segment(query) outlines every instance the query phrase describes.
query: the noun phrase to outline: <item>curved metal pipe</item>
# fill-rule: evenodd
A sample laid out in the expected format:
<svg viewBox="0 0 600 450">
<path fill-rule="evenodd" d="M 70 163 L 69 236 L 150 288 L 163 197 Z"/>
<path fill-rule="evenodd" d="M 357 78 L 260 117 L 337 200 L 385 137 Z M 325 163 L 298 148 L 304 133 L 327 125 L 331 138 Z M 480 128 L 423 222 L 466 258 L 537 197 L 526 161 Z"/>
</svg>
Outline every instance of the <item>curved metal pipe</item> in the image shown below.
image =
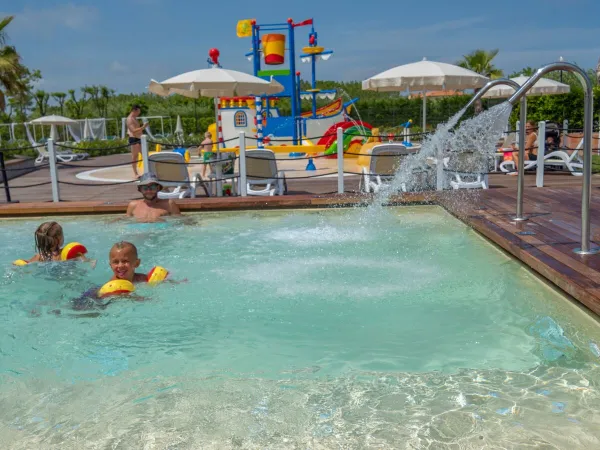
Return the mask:
<svg viewBox="0 0 600 450">
<path fill-rule="evenodd" d="M 519 146 L 518 155 L 519 153 L 517 168 L 518 173 L 517 188 L 517 200 L 516 215 L 512 220 L 519 221 L 527 220 L 523 213 L 524 174 L 524 165 L 525 149 L 524 147 L 526 131 L 527 109 L 527 104 L 526 95 L 521 96 L 520 113 Z M 482 87 L 474 96 L 465 107 L 465 111 L 484 95 L 488 91 L 492 88 L 499 85 L 506 85 L 512 87 L 517 93 L 521 86 L 513 80 L 505 78 L 501 78 L 492 80 Z"/>
<path fill-rule="evenodd" d="M 591 226 L 589 213 L 591 196 L 592 152 L 593 110 L 593 95 L 592 84 L 584 70 L 574 64 L 563 62 L 555 62 L 538 69 L 536 73 L 520 87 L 515 94 L 507 100 L 514 105 L 519 99 L 524 98 L 527 91 L 533 87 L 536 82 L 546 74 L 553 71 L 567 71 L 575 74 L 581 83 L 584 89 L 584 124 L 583 149 L 584 153 L 583 174 L 582 204 L 581 231 L 581 249 L 575 249 L 575 252 L 583 255 L 597 253 L 600 249 L 590 247 L 590 236 Z"/>
<path fill-rule="evenodd" d="M 490 81 L 480 89 L 469 102 L 465 107 L 465 110 L 472 106 L 475 102 L 481 98 L 492 88 L 499 85 L 506 85 L 512 87 L 517 91 L 522 86 L 512 80 L 505 78 L 495 79 Z"/>
</svg>

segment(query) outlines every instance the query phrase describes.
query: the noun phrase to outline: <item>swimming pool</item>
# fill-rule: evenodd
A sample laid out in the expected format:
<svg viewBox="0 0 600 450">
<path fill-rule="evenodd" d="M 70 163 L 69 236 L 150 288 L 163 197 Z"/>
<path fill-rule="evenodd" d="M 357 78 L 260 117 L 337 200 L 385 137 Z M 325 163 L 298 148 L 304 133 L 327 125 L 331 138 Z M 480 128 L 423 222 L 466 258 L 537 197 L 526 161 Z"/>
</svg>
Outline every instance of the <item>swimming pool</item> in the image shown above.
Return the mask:
<svg viewBox="0 0 600 450">
<path fill-rule="evenodd" d="M 67 241 L 82 241 L 99 261 L 94 271 L 84 263 L 18 268 L 9 266 L 13 259 L 32 256 L 32 234 L 41 220 L 3 221 L 4 247 L 0 260 L 3 272 L 0 300 L 0 447 L 13 449 L 48 448 L 178 448 L 442 448 L 537 445 L 564 448 L 592 448 L 600 446 L 600 329 L 596 321 L 439 207 L 422 206 L 383 209 L 372 216 L 364 209 L 195 214 L 184 223 L 150 224 L 110 223 L 110 218 L 94 217 L 61 220 Z M 121 301 L 97 311 L 73 311 L 69 301 L 111 277 L 106 257 L 111 243 L 127 239 L 138 246 L 144 273 L 157 263 L 172 270 L 174 279 L 189 279 L 187 283 L 138 288 L 146 302 Z"/>
</svg>

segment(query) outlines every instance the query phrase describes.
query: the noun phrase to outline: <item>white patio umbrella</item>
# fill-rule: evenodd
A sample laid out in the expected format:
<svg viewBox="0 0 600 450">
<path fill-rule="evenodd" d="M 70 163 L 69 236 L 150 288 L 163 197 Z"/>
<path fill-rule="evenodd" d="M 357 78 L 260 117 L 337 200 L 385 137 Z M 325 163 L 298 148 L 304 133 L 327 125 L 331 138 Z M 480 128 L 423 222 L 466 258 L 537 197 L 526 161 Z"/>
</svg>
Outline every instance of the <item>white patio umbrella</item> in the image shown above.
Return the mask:
<svg viewBox="0 0 600 450">
<path fill-rule="evenodd" d="M 151 80 L 148 88 L 150 92 L 163 96 L 177 94 L 192 98 L 207 97 L 215 98 L 225 96 L 268 95 L 275 94 L 283 91 L 284 87 L 273 79 L 269 81 L 242 72 L 219 68 L 212 68 L 208 69 L 202 69 L 184 73 L 168 79 L 162 82 Z"/>
<path fill-rule="evenodd" d="M 570 92 L 570 86 L 560 82 L 545 78 L 541 78 L 526 94 L 528 96 L 553 95 L 568 93 Z M 506 85 L 499 85 L 491 88 L 482 96 L 485 98 L 506 98 L 510 97 L 515 93 L 515 89 Z M 520 85 L 523 85 L 530 77 L 522 75 L 511 79 Z"/>
<path fill-rule="evenodd" d="M 57 135 L 56 129 L 56 125 L 73 125 L 77 123 L 75 120 L 63 116 L 53 115 L 45 116 L 32 120 L 31 123 L 35 124 L 46 125 L 50 125 L 51 129 L 50 138 L 55 140 Z"/>
<path fill-rule="evenodd" d="M 166 80 L 160 83 L 152 79 L 148 88 L 150 92 L 162 96 L 177 94 L 193 98 L 206 97 L 215 98 L 215 120 L 219 128 L 218 98 L 224 96 L 247 96 L 251 95 L 258 96 L 276 94 L 283 91 L 284 87 L 273 78 L 269 81 L 238 71 L 215 67 L 207 69 L 202 69 L 184 73 Z M 221 196 L 220 181 L 217 181 L 217 194 Z M 220 150 L 220 140 L 217 136 L 217 154 Z M 220 166 L 218 165 L 217 176 L 220 176 Z"/>
<path fill-rule="evenodd" d="M 177 116 L 175 132 L 173 132 L 177 135 L 183 135 L 184 131 L 182 125 L 181 117 L 179 115 Z"/>
<path fill-rule="evenodd" d="M 483 87 L 490 79 L 470 70 L 454 65 L 441 62 L 429 61 L 424 58 L 422 61 L 403 65 L 392 68 L 367 79 L 362 82 L 362 89 L 384 92 L 395 92 L 406 91 L 411 92 L 420 91 L 424 92 L 423 99 L 423 128 L 425 132 L 426 120 L 426 90 L 463 90 Z"/>
</svg>

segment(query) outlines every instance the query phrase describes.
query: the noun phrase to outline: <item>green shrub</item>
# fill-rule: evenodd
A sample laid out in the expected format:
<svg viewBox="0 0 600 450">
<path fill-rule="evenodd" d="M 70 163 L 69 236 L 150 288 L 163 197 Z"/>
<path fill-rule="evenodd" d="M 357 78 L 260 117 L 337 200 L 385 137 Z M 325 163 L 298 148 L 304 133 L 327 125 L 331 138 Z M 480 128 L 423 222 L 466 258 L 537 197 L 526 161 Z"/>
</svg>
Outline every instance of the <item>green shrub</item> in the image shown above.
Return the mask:
<svg viewBox="0 0 600 450">
<path fill-rule="evenodd" d="M 592 173 L 600 173 L 600 155 L 593 155 L 592 158 Z"/>
<path fill-rule="evenodd" d="M 81 141 L 78 143 L 71 143 L 65 144 L 67 147 L 58 147 L 58 149 L 69 150 L 73 151 L 75 153 L 80 153 L 84 152 L 89 154 L 94 157 L 125 153 L 129 153 L 128 141 L 125 139 L 116 139 L 112 140 Z"/>
<path fill-rule="evenodd" d="M 6 160 L 11 159 L 18 155 L 23 156 L 33 157 L 37 157 L 38 153 L 36 149 L 32 148 L 30 143 L 25 140 L 18 140 L 14 141 L 3 141 L 0 144 L 0 148 L 3 152 Z"/>
</svg>

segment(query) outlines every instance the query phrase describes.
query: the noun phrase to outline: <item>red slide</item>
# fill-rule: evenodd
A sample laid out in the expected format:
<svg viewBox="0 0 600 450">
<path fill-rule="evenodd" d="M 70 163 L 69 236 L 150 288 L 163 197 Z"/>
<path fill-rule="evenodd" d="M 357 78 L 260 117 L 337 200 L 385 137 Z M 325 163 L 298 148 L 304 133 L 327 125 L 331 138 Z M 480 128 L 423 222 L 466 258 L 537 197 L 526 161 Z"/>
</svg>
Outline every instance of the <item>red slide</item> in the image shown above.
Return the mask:
<svg viewBox="0 0 600 450">
<path fill-rule="evenodd" d="M 339 122 L 331 126 L 326 132 L 320 139 L 317 143 L 317 145 L 323 145 L 327 148 L 336 140 L 337 136 L 337 128 L 347 129 L 356 125 L 364 127 L 368 129 L 372 129 L 371 125 L 365 122 L 359 121 L 346 121 L 342 122 Z"/>
</svg>

